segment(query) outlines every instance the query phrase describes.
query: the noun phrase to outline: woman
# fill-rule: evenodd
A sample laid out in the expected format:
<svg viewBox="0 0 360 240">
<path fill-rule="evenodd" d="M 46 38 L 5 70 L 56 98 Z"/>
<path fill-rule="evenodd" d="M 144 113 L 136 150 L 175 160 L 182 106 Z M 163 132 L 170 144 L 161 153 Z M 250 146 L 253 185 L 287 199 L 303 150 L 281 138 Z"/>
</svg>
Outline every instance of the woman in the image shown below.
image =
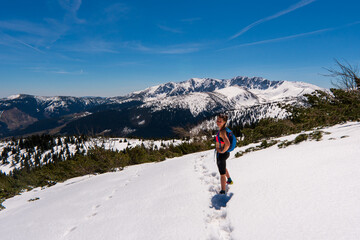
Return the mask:
<svg viewBox="0 0 360 240">
<path fill-rule="evenodd" d="M 217 121 L 216 121 L 218 128 L 219 126 L 219 131 L 216 138 L 217 165 L 220 173 L 221 187 L 220 195 L 221 194 L 225 194 L 226 192 L 226 182 L 227 184 L 231 184 L 233 183 L 230 176 L 228 171 L 226 168 L 226 161 L 230 154 L 230 153 L 226 151 L 228 150 L 230 146 L 230 142 L 227 135 L 226 128 L 226 123 L 228 119 L 227 115 L 223 114 L 219 114 L 217 117 Z"/>
</svg>

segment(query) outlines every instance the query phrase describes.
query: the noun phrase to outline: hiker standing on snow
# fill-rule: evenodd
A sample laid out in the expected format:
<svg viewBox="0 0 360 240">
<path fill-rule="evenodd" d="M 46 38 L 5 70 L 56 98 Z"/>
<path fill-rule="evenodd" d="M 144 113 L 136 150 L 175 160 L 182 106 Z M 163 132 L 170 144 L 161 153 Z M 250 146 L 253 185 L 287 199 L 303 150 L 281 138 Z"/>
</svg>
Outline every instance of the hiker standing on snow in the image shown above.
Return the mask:
<svg viewBox="0 0 360 240">
<path fill-rule="evenodd" d="M 226 167 L 226 161 L 231 153 L 227 150 L 230 150 L 231 144 L 229 138 L 228 139 L 229 133 L 233 134 L 232 133 L 227 127 L 226 129 L 226 123 L 228 119 L 228 116 L 224 114 L 219 114 L 216 121 L 217 125 L 219 128 L 219 132 L 217 133 L 216 140 L 216 152 L 217 164 L 220 174 L 221 185 L 221 189 L 220 194 L 225 194 L 226 192 L 226 184 L 231 184 L 233 183 L 228 171 Z"/>
</svg>

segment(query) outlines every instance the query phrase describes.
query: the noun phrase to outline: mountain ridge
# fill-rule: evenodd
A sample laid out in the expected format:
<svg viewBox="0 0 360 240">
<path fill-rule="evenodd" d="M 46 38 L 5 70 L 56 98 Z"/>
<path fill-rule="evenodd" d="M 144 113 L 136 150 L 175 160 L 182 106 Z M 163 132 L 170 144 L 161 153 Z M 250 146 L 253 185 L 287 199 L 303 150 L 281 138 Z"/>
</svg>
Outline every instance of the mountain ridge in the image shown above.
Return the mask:
<svg viewBox="0 0 360 240">
<path fill-rule="evenodd" d="M 70 123 L 75 123 L 68 125 L 78 128 L 82 128 L 86 132 L 79 132 L 86 135 L 95 129 L 94 135 L 106 131 L 110 134 L 119 134 L 126 132 L 141 136 L 146 132 L 149 137 L 152 131 L 156 136 L 160 136 L 156 131 L 163 131 L 155 121 L 167 121 L 166 136 L 170 136 L 172 127 L 185 127 L 189 125 L 195 125 L 219 112 L 238 110 L 257 105 L 272 103 L 298 101 L 305 94 L 322 88 L 303 82 L 273 81 L 259 77 L 248 77 L 238 76 L 230 79 L 200 78 L 193 78 L 178 83 L 170 82 L 150 87 L 143 90 L 130 93 L 124 96 L 108 97 L 38 96 L 23 94 L 12 95 L 7 98 L 0 99 L 0 137 L 44 132 L 48 132 L 53 128 L 59 129 L 59 134 L 73 134 L 77 131 L 65 127 Z M 3 116 L 14 116 L 14 118 L 4 121 Z M 15 107 L 17 114 L 8 114 L 8 110 L 14 112 Z M 10 130 L 8 123 L 12 123 Z M 80 122 L 87 127 L 80 126 Z M 154 128 L 153 131 L 145 128 Z M 108 121 L 109 117 L 114 122 Z M 183 112 L 179 116 L 178 112 Z"/>
</svg>

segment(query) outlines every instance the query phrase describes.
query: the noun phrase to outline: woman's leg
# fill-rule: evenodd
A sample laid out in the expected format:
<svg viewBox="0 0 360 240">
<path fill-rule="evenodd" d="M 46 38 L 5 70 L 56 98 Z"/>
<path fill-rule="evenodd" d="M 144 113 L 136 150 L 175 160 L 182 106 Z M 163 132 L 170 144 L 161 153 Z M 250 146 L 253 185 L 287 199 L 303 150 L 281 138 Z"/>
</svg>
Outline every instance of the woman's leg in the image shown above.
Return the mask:
<svg viewBox="0 0 360 240">
<path fill-rule="evenodd" d="M 226 168 L 226 177 L 229 178 L 230 178 L 230 176 L 228 170 Z"/>
<path fill-rule="evenodd" d="M 226 175 L 224 174 L 225 175 L 221 175 L 221 190 L 227 191 L 226 190 Z"/>
<path fill-rule="evenodd" d="M 221 154 L 217 154 L 217 163 L 220 175 L 221 190 L 226 190 L 226 160 L 225 160 L 223 155 Z"/>
<path fill-rule="evenodd" d="M 220 174 L 221 190 L 226 191 L 226 177 L 228 173 L 226 169 L 226 160 L 229 156 L 229 153 L 224 153 L 226 154 L 217 154 L 217 163 L 219 170 Z"/>
</svg>

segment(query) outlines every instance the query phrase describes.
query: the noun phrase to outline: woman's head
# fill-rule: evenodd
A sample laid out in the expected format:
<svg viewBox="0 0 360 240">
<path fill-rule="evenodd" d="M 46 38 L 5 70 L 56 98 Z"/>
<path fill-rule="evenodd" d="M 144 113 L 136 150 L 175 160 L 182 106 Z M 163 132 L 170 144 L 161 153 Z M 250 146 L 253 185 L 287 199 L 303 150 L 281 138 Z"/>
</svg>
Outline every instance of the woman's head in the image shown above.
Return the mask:
<svg viewBox="0 0 360 240">
<path fill-rule="evenodd" d="M 217 117 L 217 118 L 216 122 L 218 127 L 220 128 L 218 129 L 223 129 L 226 125 L 227 119 L 228 121 L 228 116 L 225 114 L 219 114 Z"/>
</svg>

